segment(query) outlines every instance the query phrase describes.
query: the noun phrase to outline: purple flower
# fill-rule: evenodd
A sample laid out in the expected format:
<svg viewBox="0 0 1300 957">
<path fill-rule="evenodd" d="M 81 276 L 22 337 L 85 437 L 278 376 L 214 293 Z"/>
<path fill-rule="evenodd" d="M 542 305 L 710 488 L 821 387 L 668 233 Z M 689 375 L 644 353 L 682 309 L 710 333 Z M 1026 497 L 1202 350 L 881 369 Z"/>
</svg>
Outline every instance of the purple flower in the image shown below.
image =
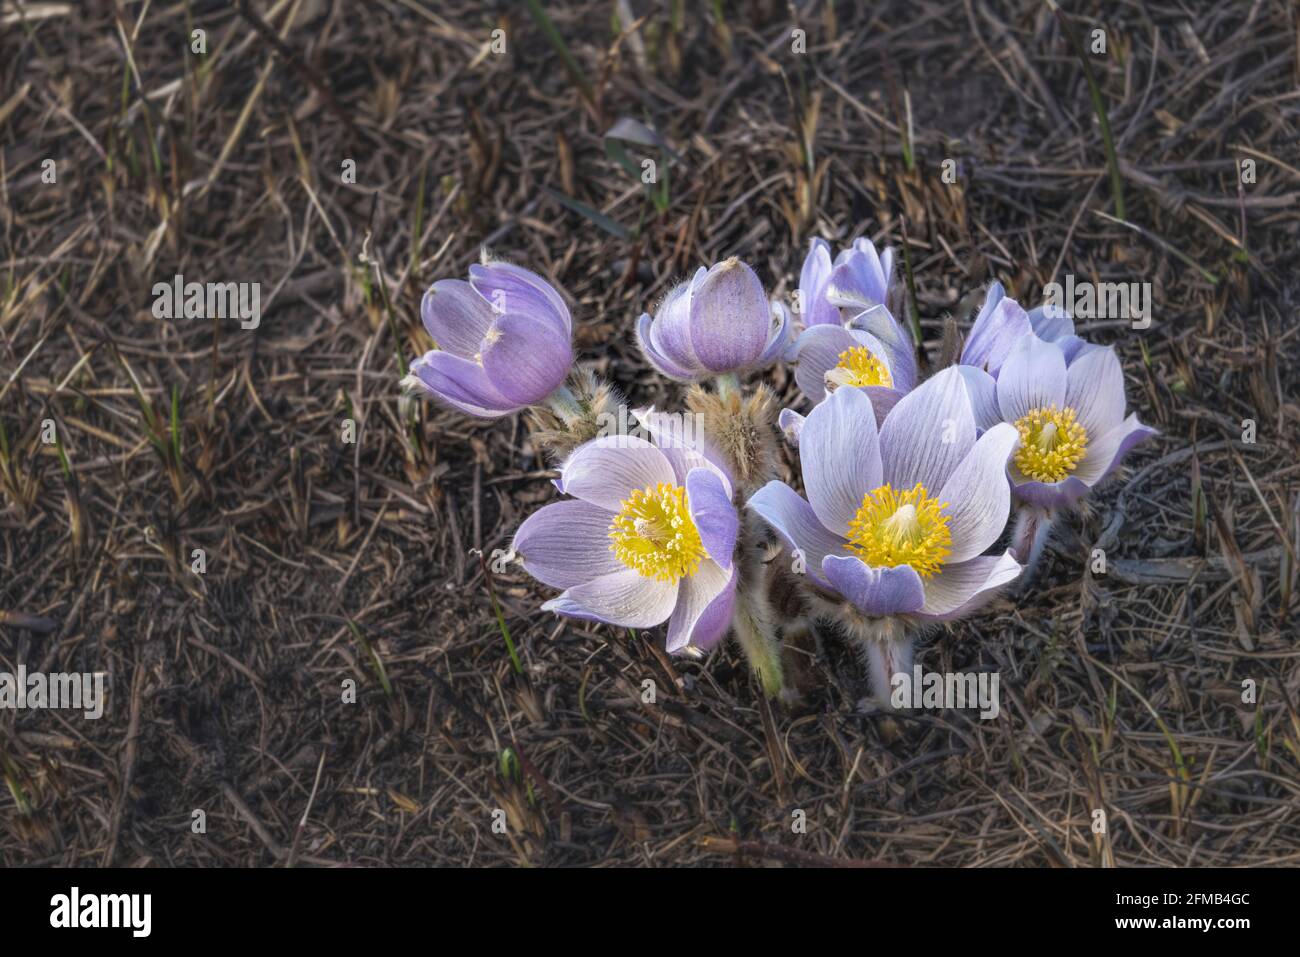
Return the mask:
<svg viewBox="0 0 1300 957">
<path fill-rule="evenodd" d="M 1157 431 L 1140 423 L 1135 414 L 1125 416 L 1126 405 L 1123 370 L 1113 348 L 1084 343 L 1073 335 L 1072 326 L 1055 341 L 1047 341 L 1030 332 L 1013 343 L 995 381 L 977 370 L 960 369 L 974 406 L 978 428 L 1001 428 L 1003 422 L 1015 426 L 1019 442 L 1007 468 L 1016 498 L 1047 510 L 1072 505 L 1115 469 L 1128 450 Z"/>
<path fill-rule="evenodd" d="M 782 482 L 771 481 L 747 502 L 802 558 L 815 585 L 842 597 L 867 618 L 946 620 L 968 613 L 1021 571 L 1011 554 L 984 556 L 1005 529 L 1011 499 L 1004 468 L 1018 435 L 1010 425 L 996 425 L 977 439 L 974 412 L 959 372 L 952 368 L 942 371 L 899 400 L 878 431 L 869 396 L 855 387 L 839 388 L 811 412 L 800 430 L 799 445 L 806 500 Z"/>
<path fill-rule="evenodd" d="M 815 238 L 801 270 L 799 298 L 803 328 L 785 358 L 796 363 L 795 378 L 800 389 L 814 405 L 826 397 L 827 392 L 844 385 L 867 389 L 880 422 L 895 403 L 916 385 L 917 371 L 912 339 L 895 320 L 886 304 L 889 297 L 893 260 L 891 249 L 880 256 L 871 240 L 861 237 L 831 261 L 828 243 Z"/>
<path fill-rule="evenodd" d="M 642 314 L 635 331 L 641 350 L 652 366 L 668 377 L 685 382 L 737 372 L 769 364 L 785 350 L 790 318 L 784 309 L 770 303 L 755 272 L 735 257 L 706 269 L 701 267 L 690 281 L 676 286 L 663 301 L 654 316 Z"/>
<path fill-rule="evenodd" d="M 413 362 L 404 384 L 466 413 L 483 418 L 496 418 L 542 402 L 563 383 L 573 362 L 571 317 L 562 297 L 544 279 L 530 271 L 501 261 L 469 267 L 469 281 L 443 280 L 434 283 L 424 295 L 421 306 L 422 320 L 436 347 Z"/>
<path fill-rule="evenodd" d="M 1023 337 L 1031 333 L 1030 317 L 1016 301 L 1006 297 L 1004 287 L 996 280 L 988 289 L 985 300 L 967 337 L 959 360 L 961 364 L 977 368 L 996 378 L 1012 346 Z"/>
<path fill-rule="evenodd" d="M 667 650 L 703 649 L 723 638 L 731 622 L 738 568 L 733 560 L 739 525 L 730 476 L 698 449 L 668 443 L 658 437 L 652 415 L 645 420 L 661 446 L 632 435 L 598 439 L 582 444 L 563 464 L 557 487 L 574 498 L 547 505 L 528 518 L 517 531 L 511 548 L 534 577 L 564 592 L 542 606 L 559 614 L 633 628 L 649 628 L 668 621 Z"/>
<path fill-rule="evenodd" d="M 841 308 L 856 315 L 876 306 L 886 306 L 892 278 L 893 252 L 888 249 L 880 256 L 871 240 L 863 237 L 844 250 L 832 261 L 829 246 L 824 239 L 814 238 L 801 270 L 799 289 L 800 317 L 805 328 L 826 324 L 842 325 Z"/>
<path fill-rule="evenodd" d="M 855 317 L 849 326 L 819 324 L 804 330 L 797 339 L 793 355 L 796 382 L 803 394 L 814 404 L 821 402 L 829 392 L 844 385 L 864 389 L 875 407 L 878 421 L 883 421 L 885 416 L 904 395 L 915 387 L 917 376 L 915 356 L 907 335 L 883 306 L 876 306 Z"/>
</svg>

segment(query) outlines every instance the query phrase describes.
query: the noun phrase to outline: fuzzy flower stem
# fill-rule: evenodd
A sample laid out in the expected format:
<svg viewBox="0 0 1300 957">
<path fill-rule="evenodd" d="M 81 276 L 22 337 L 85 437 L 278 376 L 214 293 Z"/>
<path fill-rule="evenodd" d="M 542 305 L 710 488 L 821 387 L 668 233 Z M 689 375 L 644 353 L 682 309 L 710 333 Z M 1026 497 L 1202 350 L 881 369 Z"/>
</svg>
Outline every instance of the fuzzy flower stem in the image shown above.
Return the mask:
<svg viewBox="0 0 1300 957">
<path fill-rule="evenodd" d="M 760 681 L 766 696 L 774 699 L 780 697 L 785 686 L 780 653 L 780 645 L 775 636 L 770 614 L 767 613 L 761 587 L 749 588 L 737 595 L 736 606 L 732 621 L 734 632 L 751 667 Z"/>
<path fill-rule="evenodd" d="M 903 623 L 898 618 L 866 618 L 854 613 L 840 619 L 867 662 L 873 699 L 877 706 L 886 711 L 897 710 L 892 705 L 893 677 L 897 674 L 904 674 L 911 680 L 914 653 L 914 638 L 907 631 Z"/>
<path fill-rule="evenodd" d="M 894 710 L 892 702 L 893 692 L 893 677 L 902 673 L 910 683 L 912 676 L 913 654 L 913 641 L 909 636 L 901 640 L 871 641 L 866 643 L 865 648 L 868 658 L 871 684 L 873 695 L 882 708 Z"/>
<path fill-rule="evenodd" d="M 564 422 L 569 425 L 581 418 L 583 414 L 583 408 L 578 398 L 567 385 L 562 384 L 547 398 L 546 405 Z"/>
<path fill-rule="evenodd" d="M 739 378 L 736 373 L 728 373 L 717 376 L 715 380 L 715 388 L 717 395 L 725 400 L 740 395 L 741 389 Z"/>
<path fill-rule="evenodd" d="M 1033 505 L 1023 504 L 1017 509 L 1011 547 L 1015 557 L 1025 566 L 1020 578 L 1019 588 L 1023 589 L 1030 581 L 1038 568 L 1056 516 L 1056 511 Z"/>
</svg>

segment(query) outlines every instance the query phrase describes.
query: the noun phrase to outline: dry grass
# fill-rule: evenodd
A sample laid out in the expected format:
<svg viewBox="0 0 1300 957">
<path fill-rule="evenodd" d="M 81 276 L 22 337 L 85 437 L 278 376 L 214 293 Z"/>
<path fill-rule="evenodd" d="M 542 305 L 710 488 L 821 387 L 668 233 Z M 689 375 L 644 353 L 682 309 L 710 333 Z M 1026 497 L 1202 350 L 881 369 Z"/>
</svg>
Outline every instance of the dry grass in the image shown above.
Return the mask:
<svg viewBox="0 0 1300 957">
<path fill-rule="evenodd" d="M 50 15 L 0 32 L 0 419 L 7 437 L 0 487 L 0 670 L 110 671 L 109 710 L 97 723 L 63 712 L 0 712 L 0 862 L 87 865 L 701 864 L 875 860 L 948 866 L 1265 865 L 1300 861 L 1300 667 L 1294 591 L 1300 449 L 1296 256 L 1300 153 L 1296 8 L 1289 3 L 1090 5 L 1071 14 L 1081 37 L 1104 25 L 1110 53 L 1093 59 L 1117 141 L 1131 230 L 1119 224 L 1084 76 L 1054 16 L 1037 1 L 806 5 L 807 55 L 792 55 L 786 6 L 729 3 L 725 29 L 694 3 L 674 31 L 666 3 L 633 2 L 649 19 L 616 43 L 609 2 L 548 4 L 595 92 L 584 103 L 524 6 L 419 0 L 255 2 L 282 50 L 225 3 L 102 2 L 77 11 L 26 1 L 2 5 Z M 669 660 L 644 636 L 561 621 L 536 611 L 543 592 L 520 571 L 494 581 L 525 671 L 514 673 L 474 550 L 504 547 L 521 518 L 555 494 L 520 422 L 481 426 L 426 405 L 409 424 L 397 394 L 398 362 L 424 348 L 418 296 L 434 278 L 461 274 L 483 244 L 552 278 L 572 304 L 581 354 L 638 400 L 675 403 L 681 396 L 645 368 L 630 337 L 633 320 L 689 268 L 736 253 L 789 293 L 809 235 L 904 243 L 932 356 L 946 317 L 993 277 L 1027 301 L 1055 276 L 1153 283 L 1156 321 L 1143 333 L 1114 320 L 1086 325 L 1086 334 L 1117 345 L 1128 369 L 1130 405 L 1163 432 L 1060 538 L 1034 589 L 931 641 L 926 668 L 1001 671 L 1004 713 L 994 722 L 953 711 L 890 719 L 856 713 L 864 675 L 834 635 L 808 667 L 808 705 L 794 714 L 768 709 L 731 648 L 702 663 Z M 638 240 L 616 240 L 554 201 L 547 187 L 602 210 L 630 231 L 643 216 L 639 186 L 605 156 L 600 135 L 621 115 L 652 123 L 680 153 L 666 211 L 646 215 Z M 189 280 L 261 282 L 263 324 L 153 319 L 151 286 L 180 272 Z M 70 471 L 39 432 L 53 418 Z M 1238 160 L 1255 159 L 1258 182 L 1238 189 Z M 190 27 L 207 30 L 207 57 L 189 53 Z M 1086 570 L 1095 545 L 1111 559 L 1106 577 Z M 1244 678 L 1259 684 L 1259 707 L 1240 703 Z M 1092 808 L 1108 810 L 1106 836 L 1091 833 Z M 492 809 L 507 811 L 510 834 L 491 833 Z M 959 160 L 959 184 L 941 181 L 943 159 Z M 207 550 L 206 575 L 189 571 L 193 548 Z M 192 810 L 207 811 L 207 835 L 191 833 Z M 487 46 L 495 27 L 507 31 L 504 56 Z M 44 158 L 57 161 L 58 184 L 41 182 Z M 340 703 L 345 679 L 360 686 L 356 705 Z M 1258 422 L 1258 442 L 1240 441 L 1244 418 Z M 657 704 L 641 703 L 644 679 L 658 682 Z M 358 422 L 358 444 L 340 441 L 347 417 Z M 356 160 L 356 185 L 340 182 L 343 160 Z M 793 810 L 807 813 L 808 834 L 791 833 Z"/>
</svg>

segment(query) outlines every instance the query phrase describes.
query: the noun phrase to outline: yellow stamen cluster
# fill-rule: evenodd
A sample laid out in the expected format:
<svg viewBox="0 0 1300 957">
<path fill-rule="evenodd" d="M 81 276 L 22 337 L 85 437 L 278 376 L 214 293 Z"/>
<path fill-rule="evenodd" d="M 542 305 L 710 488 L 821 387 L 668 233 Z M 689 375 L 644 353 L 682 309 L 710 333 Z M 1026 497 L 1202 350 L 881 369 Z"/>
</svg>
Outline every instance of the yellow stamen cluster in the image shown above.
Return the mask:
<svg viewBox="0 0 1300 957">
<path fill-rule="evenodd" d="M 923 485 L 919 483 L 909 490 L 897 492 L 888 484 L 867 493 L 849 526 L 849 546 L 866 563 L 874 567 L 908 565 L 924 578 L 928 578 L 938 571 L 951 549 L 949 517 L 941 513 L 949 506 L 931 497 Z"/>
<path fill-rule="evenodd" d="M 705 553 L 699 532 L 690 515 L 688 497 L 684 487 L 661 483 L 657 487 L 633 491 L 609 528 L 610 548 L 619 560 L 643 576 L 667 582 L 673 582 L 696 573 Z"/>
<path fill-rule="evenodd" d="M 828 373 L 827 377 L 837 385 L 847 385 L 857 387 L 881 386 L 892 387 L 892 377 L 884 363 L 867 348 L 863 346 L 854 346 L 838 354 L 838 365 Z"/>
<path fill-rule="evenodd" d="M 1054 405 L 1035 408 L 1014 423 L 1020 435 L 1020 446 L 1014 457 L 1015 464 L 1025 476 L 1039 482 L 1052 483 L 1060 481 L 1072 473 L 1086 452 L 1088 440 L 1087 430 L 1076 420 L 1075 410 L 1069 407 L 1059 409 Z"/>
</svg>

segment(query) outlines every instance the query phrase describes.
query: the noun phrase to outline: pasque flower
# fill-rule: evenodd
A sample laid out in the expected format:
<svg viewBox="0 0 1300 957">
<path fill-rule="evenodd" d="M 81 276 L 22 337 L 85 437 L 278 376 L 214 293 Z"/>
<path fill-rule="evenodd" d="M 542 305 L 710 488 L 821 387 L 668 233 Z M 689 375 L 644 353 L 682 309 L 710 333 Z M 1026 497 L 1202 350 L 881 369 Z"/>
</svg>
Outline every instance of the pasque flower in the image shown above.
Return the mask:
<svg viewBox="0 0 1300 957">
<path fill-rule="evenodd" d="M 692 381 L 740 372 L 771 363 L 786 349 L 790 318 L 785 310 L 769 301 L 757 276 L 749 266 L 733 257 L 706 269 L 701 266 L 689 282 L 681 283 L 668 293 L 653 317 L 649 313 L 641 316 L 636 329 L 637 341 L 648 362 L 663 374 L 678 381 Z"/>
<path fill-rule="evenodd" d="M 872 659 L 877 696 L 887 698 L 889 677 L 898 670 L 910 670 L 910 642 L 905 629 L 918 622 L 955 619 L 969 612 L 1018 575 L 1021 567 L 1010 554 L 984 555 L 1004 530 L 1011 502 L 1004 468 L 1018 436 L 1013 426 L 999 424 L 977 439 L 974 412 L 959 373 L 953 368 L 942 371 L 898 401 L 877 432 L 875 413 L 865 392 L 852 386 L 838 389 L 812 411 L 801 428 L 799 447 L 806 500 L 781 481 L 770 482 L 747 502 L 801 558 L 812 585 L 830 599 L 840 599 L 840 618 L 863 642 Z"/>
<path fill-rule="evenodd" d="M 799 297 L 804 325 L 789 356 L 796 363 L 795 376 L 799 389 L 814 403 L 820 402 L 828 392 L 843 385 L 866 389 L 880 420 L 901 396 L 915 387 L 917 374 L 914 348 L 910 338 L 893 316 L 887 304 L 892 276 L 892 250 L 879 255 L 870 240 L 861 238 L 831 261 L 828 244 L 816 238 L 801 270 Z"/>
<path fill-rule="evenodd" d="M 1010 347 L 995 383 L 965 376 L 977 414 L 977 425 L 983 429 L 1007 422 L 1016 429 L 1020 440 L 1007 468 L 1015 498 L 1041 508 L 1054 509 L 1073 505 L 1119 465 L 1123 456 L 1139 442 L 1157 433 L 1138 421 L 1136 414 L 1125 415 L 1126 404 L 1123 370 L 1113 348 L 1084 343 L 1068 331 L 1056 341 L 1046 341 L 1030 331 Z"/>
<path fill-rule="evenodd" d="M 697 448 L 666 442 L 661 446 L 633 435 L 595 439 L 578 447 L 561 466 L 557 488 L 574 498 L 547 505 L 528 518 L 517 531 L 511 548 L 528 572 L 545 584 L 565 591 L 542 608 L 572 617 L 634 628 L 649 628 L 668 621 L 667 650 L 706 649 L 724 636 L 731 622 L 738 568 L 733 560 L 739 527 L 731 479 L 715 460 Z"/>
<path fill-rule="evenodd" d="M 573 363 L 571 317 L 562 297 L 549 283 L 531 271 L 502 261 L 470 266 L 469 280 L 442 280 L 434 283 L 423 297 L 420 315 L 436 347 L 414 361 L 403 384 L 471 415 L 486 418 L 499 417 L 542 402 L 561 386 Z"/>
</svg>

